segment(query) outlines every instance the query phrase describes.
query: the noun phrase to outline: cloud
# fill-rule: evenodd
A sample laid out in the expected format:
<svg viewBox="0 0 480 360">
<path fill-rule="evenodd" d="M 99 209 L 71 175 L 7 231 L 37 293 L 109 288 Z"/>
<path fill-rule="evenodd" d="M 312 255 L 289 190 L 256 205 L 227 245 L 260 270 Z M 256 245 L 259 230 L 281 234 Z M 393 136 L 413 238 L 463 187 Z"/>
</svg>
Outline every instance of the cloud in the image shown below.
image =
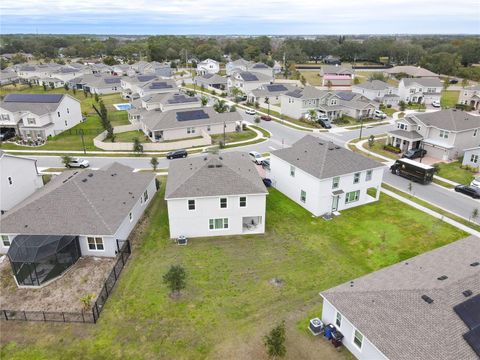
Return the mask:
<svg viewBox="0 0 480 360">
<path fill-rule="evenodd" d="M 281 34 L 304 33 L 446 33 L 480 33 L 480 3 L 472 0 L 458 0 L 454 2 L 450 0 L 342 0 L 338 1 L 314 0 L 251 0 L 220 2 L 216 0 L 163 0 L 159 1 L 135 0 L 3 0 L 0 4 L 2 33 L 14 29 L 28 31 L 33 25 L 42 29 L 60 29 L 66 33 L 78 32 L 89 33 L 108 27 L 110 33 L 142 33 L 137 30 L 148 29 L 162 33 L 174 28 L 177 33 L 231 34 L 236 33 L 266 33 L 270 31 Z"/>
</svg>

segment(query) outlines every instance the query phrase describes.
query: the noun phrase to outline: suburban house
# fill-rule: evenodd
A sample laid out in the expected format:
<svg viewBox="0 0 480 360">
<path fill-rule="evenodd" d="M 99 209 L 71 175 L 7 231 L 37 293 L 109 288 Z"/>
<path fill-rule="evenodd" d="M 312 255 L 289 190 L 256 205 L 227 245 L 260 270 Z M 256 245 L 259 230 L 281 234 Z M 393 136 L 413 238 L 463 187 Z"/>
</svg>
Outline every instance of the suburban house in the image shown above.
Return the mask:
<svg viewBox="0 0 480 360">
<path fill-rule="evenodd" d="M 265 84 L 273 83 L 273 75 L 268 76 L 261 73 L 248 71 L 240 71 L 238 72 L 234 72 L 227 80 L 227 86 L 230 92 L 233 87 L 235 87 L 241 90 L 243 93 L 248 94 L 252 90 L 257 88 Z"/>
<path fill-rule="evenodd" d="M 122 76 L 134 76 L 136 72 L 135 71 L 132 67 L 131 65 L 125 64 L 119 64 L 111 66 L 113 75 Z"/>
<path fill-rule="evenodd" d="M 17 94 L 8 94 L 0 103 L 0 126 L 4 128 L 11 128 L 15 130 L 18 135 L 25 138 L 34 140 L 40 138 L 44 140 L 49 136 L 54 136 L 76 125 L 82 121 L 82 116 L 80 102 L 76 99 L 67 94 L 27 94 L 19 93 Z"/>
<path fill-rule="evenodd" d="M 30 80 L 35 84 L 41 86 L 46 86 L 50 88 L 59 88 L 64 87 L 65 83 L 63 80 L 54 77 L 42 78 L 37 78 L 35 77 Z"/>
<path fill-rule="evenodd" d="M 254 63 L 250 61 L 245 60 L 241 58 L 240 59 L 233 61 L 228 62 L 226 65 L 226 74 L 229 75 L 233 75 L 234 72 L 245 71 L 249 70 L 250 68 Z"/>
<path fill-rule="evenodd" d="M 356 84 L 352 86 L 352 92 L 363 95 L 365 97 L 370 100 L 379 102 L 385 105 L 397 106 L 400 99 L 398 95 L 398 88 L 387 83 L 379 80 L 369 80 L 365 82 L 360 84 Z"/>
<path fill-rule="evenodd" d="M 138 95 L 141 86 L 148 82 L 154 80 L 158 80 L 158 77 L 154 75 L 135 75 L 133 76 L 121 77 L 121 88 L 123 89 L 122 96 L 125 97 L 130 96 L 134 94 Z"/>
<path fill-rule="evenodd" d="M 206 75 L 196 76 L 194 79 L 194 83 L 195 85 L 200 87 L 203 85 L 206 89 L 215 91 L 219 90 L 222 91 L 226 90 L 227 86 L 227 78 L 219 75 L 217 74 L 204 74 Z"/>
<path fill-rule="evenodd" d="M 474 109 L 475 110 L 479 110 L 480 108 L 480 85 L 475 85 L 468 87 L 464 88 L 460 91 L 459 102 L 461 104 L 467 105 Z"/>
<path fill-rule="evenodd" d="M 74 67 L 72 63 L 72 65 L 68 65 L 62 66 L 57 70 L 52 72 L 52 73 L 51 77 L 57 79 L 61 80 L 64 84 L 71 80 L 75 78 L 83 75 L 87 73 L 91 73 L 90 69 L 86 69 L 80 64 L 76 64 Z M 81 66 L 76 66 L 76 65 L 80 65 Z"/>
<path fill-rule="evenodd" d="M 401 100 L 408 102 L 423 104 L 431 104 L 435 101 L 440 101 L 442 89 L 443 89 L 442 82 L 437 78 L 404 78 L 400 80 L 398 88 L 398 94 Z"/>
<path fill-rule="evenodd" d="M 19 203 L 30 196 L 39 188 L 43 186 L 43 181 L 41 175 L 39 175 L 35 159 L 8 154 L 0 150 L 0 209 L 2 214 L 11 209 Z"/>
<path fill-rule="evenodd" d="M 149 63 L 143 68 L 143 70 L 142 74 L 147 75 L 154 75 L 162 78 L 171 77 L 172 75 L 172 69 L 170 63 L 161 63 L 154 61 L 153 61 Z"/>
<path fill-rule="evenodd" d="M 201 75 L 210 74 L 217 74 L 220 70 L 220 63 L 212 59 L 208 58 L 198 63 L 196 68 L 197 74 Z"/>
<path fill-rule="evenodd" d="M 377 201 L 379 197 L 383 175 L 384 165 L 329 142 L 311 135 L 307 135 L 295 143 L 291 147 L 272 151 L 270 157 L 270 177 L 275 188 L 316 216 L 328 214 Z"/>
<path fill-rule="evenodd" d="M 87 66 L 93 74 L 112 74 L 113 71 L 111 67 L 110 66 L 103 63 L 89 63 L 91 64 L 87 64 Z"/>
<path fill-rule="evenodd" d="M 333 324 L 343 335 L 343 344 L 357 359 L 364 360 L 412 359 L 433 360 L 477 360 L 480 356 L 479 340 L 480 330 L 480 239 L 471 236 L 366 275 L 320 293 L 323 300 L 322 321 L 327 324 Z"/>
<path fill-rule="evenodd" d="M 227 152 L 220 155 L 211 154 L 198 157 L 171 161 L 166 186 L 165 198 L 167 202 L 170 234 L 171 239 L 181 236 L 192 237 L 199 237 L 250 234 L 260 234 L 265 232 L 265 216 L 267 191 L 254 164 L 247 153 L 239 152 Z"/>
<path fill-rule="evenodd" d="M 154 94 L 172 92 L 178 91 L 177 86 L 174 80 L 168 79 L 161 79 L 155 76 L 151 75 L 139 75 L 132 77 L 125 77 L 121 79 L 121 85 L 123 90 L 122 95 L 125 98 L 136 99 L 136 98 Z"/>
<path fill-rule="evenodd" d="M 188 108 L 198 107 L 202 106 L 200 98 L 193 96 L 189 96 L 185 94 L 177 92 L 169 92 L 167 93 L 161 93 L 144 96 L 144 97 L 138 100 L 141 104 L 141 107 L 149 111 L 152 110 L 165 111 L 181 109 Z M 135 114 L 135 110 L 130 110 L 128 113 Z"/>
<path fill-rule="evenodd" d="M 320 72 L 320 74 L 322 77 L 322 86 L 350 86 L 354 78 L 354 73 L 351 67 L 344 67 L 336 65 L 322 65 Z"/>
<path fill-rule="evenodd" d="M 397 129 L 387 133 L 387 144 L 398 147 L 403 151 L 415 148 L 421 147 L 427 151 L 427 156 L 446 161 L 454 160 L 463 155 L 465 149 L 469 149 L 480 145 L 480 116 L 475 116 L 463 111 L 454 109 L 441 110 L 441 111 L 422 113 L 418 113 L 405 116 L 405 118 L 396 120 L 396 125 Z"/>
<path fill-rule="evenodd" d="M 46 63 L 48 64 L 31 65 L 27 64 L 21 65 L 17 68 L 17 73 L 20 78 L 27 80 L 34 78 L 48 78 L 52 77 L 52 74 L 59 70 L 63 66 L 55 63 Z"/>
<path fill-rule="evenodd" d="M 392 76 L 405 75 L 408 77 L 419 78 L 430 78 L 439 77 L 439 75 L 421 67 L 406 65 L 408 66 L 396 66 L 389 69 L 384 70 L 384 74 L 388 76 Z"/>
<path fill-rule="evenodd" d="M 468 149 L 465 149 L 464 152 L 462 163 L 463 166 L 469 166 L 473 168 L 477 168 L 477 170 L 480 166 L 480 146 L 476 146 L 476 147 Z"/>
<path fill-rule="evenodd" d="M 269 98 L 269 103 L 273 105 L 279 105 L 281 100 L 281 95 L 285 94 L 294 90 L 298 87 L 290 84 L 276 84 L 266 84 L 262 85 L 258 88 L 251 90 L 247 95 L 247 100 L 252 103 L 258 102 L 263 104 L 261 105 L 265 105 L 265 98 Z"/>
<path fill-rule="evenodd" d="M 114 257 L 122 244 L 128 237 L 156 192 L 155 174 L 138 172 L 133 174 L 132 169 L 118 163 L 114 163 L 97 170 L 65 171 L 7 213 L 2 218 L 0 252 L 8 255 L 17 284 L 21 286 L 42 286 L 59 276 L 75 263 L 80 256 Z"/>
<path fill-rule="evenodd" d="M 211 107 L 203 107 L 196 109 L 184 109 L 172 110 L 163 112 L 159 111 L 148 111 L 143 109 L 139 109 L 129 113 L 129 119 L 134 124 L 138 124 L 139 128 L 154 142 L 177 140 L 217 134 L 239 131 L 242 129 L 242 116 L 237 112 L 232 112 L 218 113 Z"/>
<path fill-rule="evenodd" d="M 121 91 L 121 77 L 115 76 L 105 73 L 96 73 L 92 74 L 89 74 L 70 80 L 69 83 L 70 88 L 74 89 L 87 91 L 93 94 L 103 95 L 117 93 Z"/>
<path fill-rule="evenodd" d="M 271 77 L 273 80 L 274 75 L 274 71 L 272 67 L 269 66 L 264 63 L 258 62 L 260 63 L 255 63 L 251 65 L 248 69 L 248 71 L 256 73 L 264 74 L 263 75 Z"/>
<path fill-rule="evenodd" d="M 281 95 L 281 113 L 293 118 L 299 119 L 308 115 L 310 110 L 314 110 L 318 112 L 326 115 L 332 120 L 339 118 L 343 115 L 347 115 L 357 119 L 368 118 L 373 115 L 374 110 L 378 108 L 378 104 L 371 102 L 364 96 L 347 91 L 335 91 L 320 90 L 311 86 L 306 86 L 303 88 L 298 88 Z"/>
<path fill-rule="evenodd" d="M 6 85 L 15 83 L 19 81 L 19 78 L 16 72 L 12 70 L 8 70 L 6 69 L 0 71 L 0 85 Z"/>
</svg>

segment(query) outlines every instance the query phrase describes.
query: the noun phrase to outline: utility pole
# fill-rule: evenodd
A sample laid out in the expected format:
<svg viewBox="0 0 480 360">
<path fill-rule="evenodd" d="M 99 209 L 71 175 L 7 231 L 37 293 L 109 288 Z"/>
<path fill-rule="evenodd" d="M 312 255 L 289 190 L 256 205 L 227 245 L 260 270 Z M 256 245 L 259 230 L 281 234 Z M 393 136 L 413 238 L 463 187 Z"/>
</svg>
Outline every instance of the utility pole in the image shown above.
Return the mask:
<svg viewBox="0 0 480 360">
<path fill-rule="evenodd" d="M 363 123 L 363 115 L 360 120 L 361 122 L 359 137 L 359 139 L 360 141 L 362 137 Z"/>
<path fill-rule="evenodd" d="M 226 142 L 226 123 L 224 119 L 223 134 L 223 144 L 225 148 Z"/>
<path fill-rule="evenodd" d="M 80 129 L 80 134 L 82 142 L 82 145 L 83 149 L 85 155 L 86 153 L 86 149 L 84 139 L 84 133 L 83 129 Z"/>
</svg>

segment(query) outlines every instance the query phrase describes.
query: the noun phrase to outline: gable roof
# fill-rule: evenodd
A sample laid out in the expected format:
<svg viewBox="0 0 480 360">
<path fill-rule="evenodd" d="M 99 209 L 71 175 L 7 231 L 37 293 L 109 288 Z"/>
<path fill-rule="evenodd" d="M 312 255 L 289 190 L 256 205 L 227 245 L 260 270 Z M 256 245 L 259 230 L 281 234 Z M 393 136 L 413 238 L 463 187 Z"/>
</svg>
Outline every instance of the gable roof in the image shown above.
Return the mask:
<svg viewBox="0 0 480 360">
<path fill-rule="evenodd" d="M 291 146 L 292 147 L 272 151 L 271 154 L 276 156 L 294 166 L 319 179 L 324 179 L 370 169 L 383 167 L 384 165 L 375 161 L 336 145 L 331 142 L 310 135 L 306 135 Z"/>
<path fill-rule="evenodd" d="M 438 77 L 438 74 L 436 74 L 426 69 L 421 67 L 412 66 L 406 65 L 408 66 L 396 66 L 389 69 L 384 70 L 385 73 L 394 74 L 399 74 L 404 73 L 410 76 L 415 77 Z"/>
<path fill-rule="evenodd" d="M 166 199 L 228 195 L 257 194 L 266 194 L 267 191 L 255 167 L 248 154 L 243 152 L 229 152 L 218 155 L 211 154 L 199 157 L 177 160 L 172 161 L 170 164 L 165 196 Z"/>
<path fill-rule="evenodd" d="M 455 109 L 446 109 L 439 111 L 415 114 L 405 117 L 416 119 L 428 126 L 436 127 L 440 129 L 452 131 L 464 131 L 477 128 L 480 128 L 480 116 L 471 115 L 470 113 Z"/>
<path fill-rule="evenodd" d="M 78 100 L 66 94 L 25 94 L 8 94 L 0 103 L 0 108 L 6 109 L 7 111 L 14 112 L 20 112 L 27 111 L 40 116 L 46 114 L 50 113 L 55 111 L 66 96 L 71 98 L 78 102 Z"/>
<path fill-rule="evenodd" d="M 409 86 L 413 84 L 416 84 L 427 87 L 442 87 L 442 82 L 438 79 L 440 78 L 404 78 L 400 81 L 406 86 Z"/>
<path fill-rule="evenodd" d="M 471 236 L 343 284 L 320 293 L 330 303 L 388 358 L 402 360 L 418 359 L 429 360 L 443 359 L 448 360 L 460 359 L 469 360 L 478 359 L 473 350 L 462 337 L 469 329 L 454 311 L 453 307 L 469 299 L 461 293 L 466 290 L 471 290 L 477 297 L 480 292 L 480 266 L 470 266 L 475 262 L 480 261 L 480 239 Z M 422 295 L 426 295 L 434 301 L 430 304 L 422 299 Z M 437 279 L 444 275 L 448 277 L 444 281 Z"/>
<path fill-rule="evenodd" d="M 363 83 L 354 85 L 354 87 L 356 87 L 368 90 L 386 90 L 393 87 L 387 83 L 379 80 L 369 80 Z"/>
<path fill-rule="evenodd" d="M 217 74 L 204 74 L 206 75 L 196 76 L 193 80 L 208 84 L 226 84 L 227 82 L 227 78 L 223 76 L 221 76 Z"/>
<path fill-rule="evenodd" d="M 2 232 L 9 234 L 52 235 L 114 235 L 122 222 L 128 215 L 147 187 L 155 178 L 155 174 L 143 173 L 133 173 L 131 168 L 122 165 L 117 162 L 98 170 L 65 171 L 7 213 L 1 217 Z"/>
<path fill-rule="evenodd" d="M 167 93 L 160 93 L 149 95 L 144 96 L 141 100 L 147 103 L 158 103 L 171 105 L 176 104 L 190 104 L 193 106 L 200 104 L 200 98 L 196 96 L 189 96 L 185 94 L 176 92 L 169 92 Z"/>
<path fill-rule="evenodd" d="M 320 98 L 326 94 L 328 93 L 328 91 L 322 90 L 320 90 L 314 87 L 310 86 L 306 86 L 303 88 L 298 88 L 286 93 L 285 95 L 291 97 L 305 99 L 316 99 Z"/>
</svg>

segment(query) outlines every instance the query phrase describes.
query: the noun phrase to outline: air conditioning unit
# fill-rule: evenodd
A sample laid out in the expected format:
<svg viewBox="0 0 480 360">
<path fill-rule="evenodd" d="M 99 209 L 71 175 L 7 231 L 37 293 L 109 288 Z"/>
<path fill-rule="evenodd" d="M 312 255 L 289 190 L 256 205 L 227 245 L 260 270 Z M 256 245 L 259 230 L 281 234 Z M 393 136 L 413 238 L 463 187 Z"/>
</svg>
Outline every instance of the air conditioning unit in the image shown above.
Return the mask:
<svg viewBox="0 0 480 360">
<path fill-rule="evenodd" d="M 319 335 L 323 333 L 324 325 L 324 323 L 318 318 L 314 318 L 310 320 L 309 325 L 309 329 L 312 333 L 315 336 Z"/>
</svg>

